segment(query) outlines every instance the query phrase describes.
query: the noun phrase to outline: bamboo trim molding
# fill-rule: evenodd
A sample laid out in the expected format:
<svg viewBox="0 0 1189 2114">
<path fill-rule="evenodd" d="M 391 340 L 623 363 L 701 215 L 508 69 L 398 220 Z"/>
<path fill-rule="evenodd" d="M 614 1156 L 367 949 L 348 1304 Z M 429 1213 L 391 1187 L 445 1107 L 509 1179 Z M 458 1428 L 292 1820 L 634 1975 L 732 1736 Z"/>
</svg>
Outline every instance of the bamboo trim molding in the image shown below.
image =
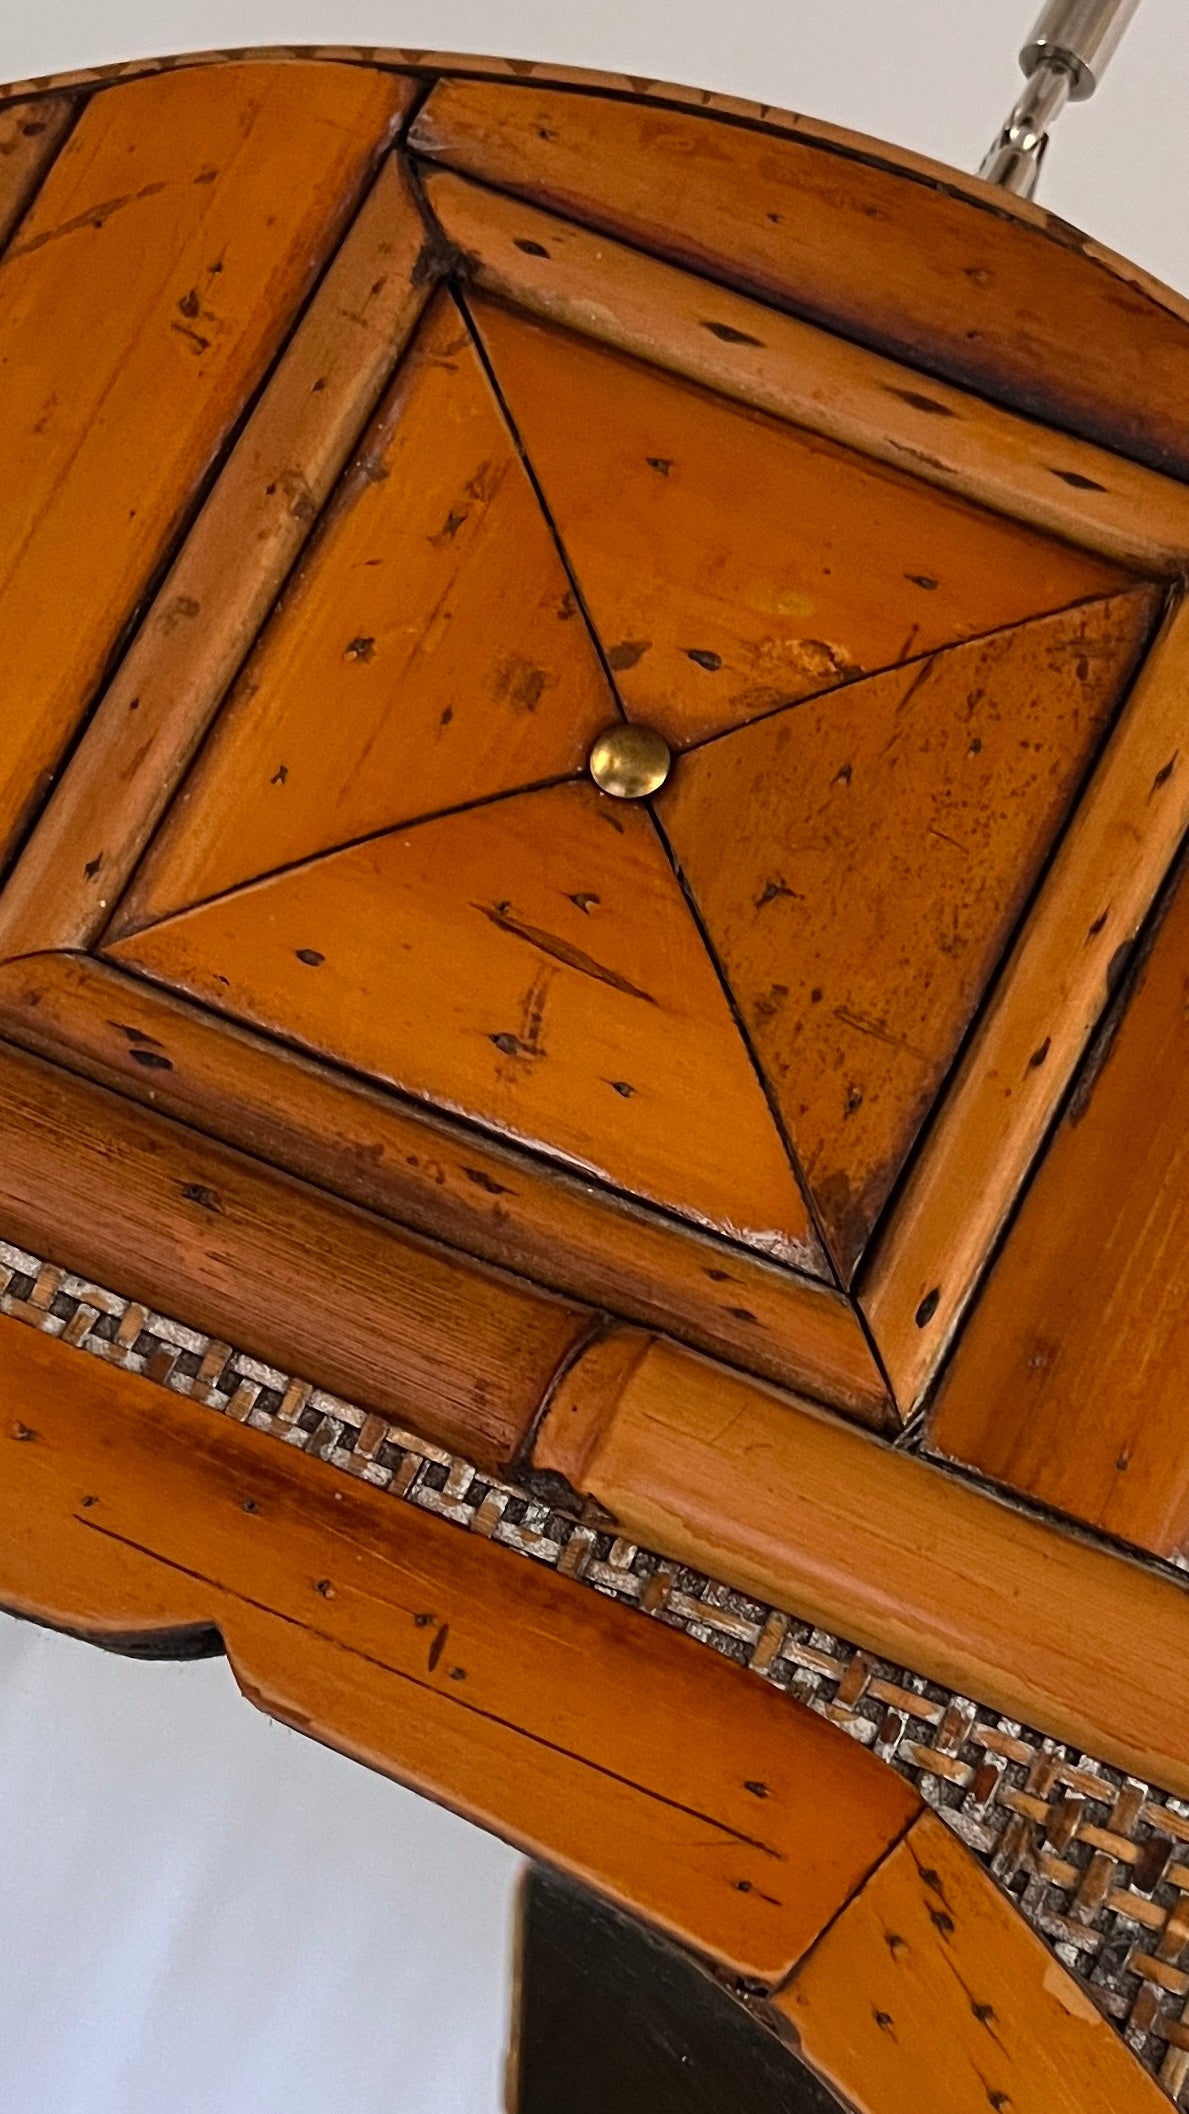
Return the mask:
<svg viewBox="0 0 1189 2114">
<path fill-rule="evenodd" d="M 1189 1974 L 1179 1964 L 1189 1912 L 1189 1804 L 1140 1779 L 704 1574 L 645 1549 L 614 1530 L 573 1519 L 531 1489 L 498 1480 L 389 1421 L 0 1239 L 0 1313 L 283 1443 L 439 1518 L 551 1569 L 690 1637 L 800 1700 L 901 1774 L 993 1876 L 1180 2106 L 1189 2105 Z"/>
<path fill-rule="evenodd" d="M 325 505 L 398 362 L 432 291 L 433 270 L 419 271 L 428 237 L 403 164 L 392 155 L 383 162 L 176 556 L 23 849 L 0 901 L 0 958 L 54 948 L 83 949 L 96 941 Z M 207 613 L 200 628 L 178 616 L 201 608 Z"/>
<path fill-rule="evenodd" d="M 1189 487 L 1104 448 L 1061 434 L 954 385 L 922 376 L 919 371 L 746 295 L 708 284 L 698 274 L 429 162 L 417 165 L 424 196 L 466 279 L 507 304 L 582 334 L 896 468 L 937 487 L 1149 574 L 1180 576 L 1189 566 Z"/>
<path fill-rule="evenodd" d="M 879 166 L 963 200 L 997 220 L 1014 221 L 1065 242 L 1076 232 L 1041 204 L 1011 194 L 977 176 L 908 149 L 773 105 L 687 84 L 525 58 L 452 52 L 427 48 L 314 44 L 219 48 L 115 62 L 0 84 L 0 103 L 104 89 L 153 73 L 240 62 L 353 64 L 411 73 L 424 80 L 453 77 L 599 93 L 692 112 L 798 139 L 846 158 Z M 1077 236 L 1077 247 L 1181 319 L 1189 321 L 1189 305 L 1164 283 L 1088 236 Z"/>
<path fill-rule="evenodd" d="M 688 1230 L 624 1196 L 561 1170 L 542 1181 L 526 1154 L 293 1051 L 281 1063 L 267 1042 L 108 964 L 82 955 L 58 952 L 0 965 L 0 1026 L 12 1041 L 270 1164 L 394 1222 L 552 1291 L 676 1335 L 704 1352 L 823 1402 L 877 1429 L 893 1424 L 889 1394 L 850 1304 L 841 1292 L 692 1226 Z M 0 1046 L 0 1106 L 12 1061 Z"/>
</svg>

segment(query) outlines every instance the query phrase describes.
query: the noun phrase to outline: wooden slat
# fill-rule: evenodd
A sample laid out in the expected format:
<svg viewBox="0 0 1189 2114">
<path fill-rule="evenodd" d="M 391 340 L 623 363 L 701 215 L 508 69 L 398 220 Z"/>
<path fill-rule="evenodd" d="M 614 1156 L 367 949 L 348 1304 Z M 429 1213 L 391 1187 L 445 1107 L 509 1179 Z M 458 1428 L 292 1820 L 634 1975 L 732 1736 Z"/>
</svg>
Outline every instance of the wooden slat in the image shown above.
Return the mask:
<svg viewBox="0 0 1189 2114">
<path fill-rule="evenodd" d="M 452 1255 L 171 1122 L 9 1048 L 0 1048 L 0 1227 L 13 1240 L 286 1370 L 382 1413 L 493 1470 L 508 1464 L 562 1362 L 590 1328 L 587 1313 Z"/>
<path fill-rule="evenodd" d="M 1189 553 L 1189 490 L 1107 451 L 1045 429 L 997 406 L 815 327 L 583 227 L 430 164 L 422 172 L 426 196 L 448 242 L 466 257 L 468 278 L 483 291 L 549 321 L 593 338 L 897 467 L 918 478 L 1145 572 L 1168 574 L 1183 568 Z"/>
<path fill-rule="evenodd" d="M 918 1403 L 950 1340 L 996 1237 L 1110 996 L 1114 977 L 1159 889 L 1189 821 L 1189 774 L 1183 753 L 1185 684 L 1189 663 L 1189 609 L 1174 611 L 1143 668 L 1013 952 L 912 1169 L 858 1281 L 858 1293 L 905 1415 Z"/>
<path fill-rule="evenodd" d="M 593 740 L 616 714 L 615 703 L 533 490 L 457 307 L 442 294 L 365 443 L 361 458 L 238 687 L 212 742 L 122 912 L 118 931 L 216 895 L 243 882 L 395 825 L 583 769 Z"/>
<path fill-rule="evenodd" d="M 0 1320 L 4 1468 L 0 1478 L 0 1603 L 96 1637 L 206 1622 L 221 1629 L 238 1682 L 260 1706 L 579 1874 L 734 1970 L 771 1982 L 787 1972 L 920 1809 L 912 1790 L 833 1727 L 665 1628 L 285 1448 L 8 1320 Z"/>
<path fill-rule="evenodd" d="M 920 1818 L 774 2001 L 808 2059 L 859 2114 L 1044 2114 L 1161 2114 L 1168 2101 L 1100 2011 L 941 1821 L 931 1813 Z"/>
<path fill-rule="evenodd" d="M 1092 1050 L 1068 1113 L 1038 1172 L 952 1362 L 930 1428 L 930 1448 L 1163 1557 L 1189 1556 L 1189 1428 L 1186 1423 L 1189 1338 L 1189 888 L 1183 873 L 1135 988 Z"/>
<path fill-rule="evenodd" d="M 682 746 L 920 654 L 1129 584 L 1120 568 L 974 508 L 888 468 L 576 336 L 479 301 L 474 315 L 627 708 Z"/>
<path fill-rule="evenodd" d="M 334 852 L 121 938 L 107 950 L 113 960 L 305 1048 L 598 1173 L 629 1193 L 666 1205 L 797 1265 L 815 1267 L 818 1247 L 795 1174 L 695 923 L 645 810 L 573 783 L 496 801 Z"/>
<path fill-rule="evenodd" d="M 0 530 L 0 657 L 22 705 L 6 719 L 0 757 L 0 855 L 38 802 L 116 642 L 212 463 L 275 352 L 409 96 L 408 83 L 355 69 L 276 68 L 247 64 L 135 82 L 87 105 L 0 265 L 0 452 L 5 474 Z M 180 624 L 196 615 L 187 605 L 174 610 Z"/>
<path fill-rule="evenodd" d="M 1189 1791 L 1189 1597 L 1177 1583 L 1008 1508 L 942 1471 L 669 1345 L 656 1342 L 626 1368 L 613 1413 L 607 1416 L 607 1349 L 580 1362 L 559 1388 L 532 1453 L 535 1465 L 560 1473 L 603 1508 L 630 1537 L 932 1678 L 945 1686 L 1185 1796 Z"/>
<path fill-rule="evenodd" d="M 98 935 L 338 476 L 427 297 L 430 275 L 417 269 L 425 246 L 424 224 L 401 163 L 391 156 L 385 163 L 138 632 L 0 899 L 0 953 L 89 945 Z M 201 609 L 201 623 L 178 622 L 178 610 Z"/>
<path fill-rule="evenodd" d="M 69 97 L 48 97 L 34 101 L 9 104 L 0 110 L 0 245 L 7 241 L 66 136 L 77 106 Z"/>
<path fill-rule="evenodd" d="M 7 1034 L 319 1185 L 562 1292 L 679 1336 L 702 1350 L 824 1401 L 869 1424 L 882 1425 L 890 1415 L 889 1394 L 849 1302 L 834 1289 L 676 1221 L 631 1206 L 553 1167 L 541 1171 L 528 1159 L 403 1103 L 238 1031 L 104 964 L 73 956 L 43 956 L 0 968 L 0 1018 Z"/>
<path fill-rule="evenodd" d="M 656 804 L 773 1087 L 839 1269 L 848 1281 L 981 998 L 1147 639 L 1158 608 L 1158 591 L 1148 588 L 1034 621 L 766 718 L 686 756 Z"/>
<path fill-rule="evenodd" d="M 1024 215 L 949 171 L 889 168 L 895 150 L 852 138 L 849 154 L 829 151 L 831 142 L 709 121 L 690 113 L 549 87 L 455 80 L 440 83 L 414 123 L 413 144 L 434 159 L 792 307 L 914 364 L 1085 437 L 1184 476 L 1189 466 L 1184 410 L 1189 362 L 1189 325 L 1175 295 L 1094 250 L 1046 215 Z"/>
</svg>

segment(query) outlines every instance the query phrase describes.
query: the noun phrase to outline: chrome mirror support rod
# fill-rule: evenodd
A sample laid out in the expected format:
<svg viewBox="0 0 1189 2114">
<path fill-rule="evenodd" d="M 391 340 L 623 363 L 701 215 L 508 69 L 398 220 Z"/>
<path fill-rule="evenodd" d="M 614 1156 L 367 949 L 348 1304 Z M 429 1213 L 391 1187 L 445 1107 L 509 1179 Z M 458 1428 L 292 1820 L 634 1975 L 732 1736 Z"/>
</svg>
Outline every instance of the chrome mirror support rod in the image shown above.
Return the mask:
<svg viewBox="0 0 1189 2114">
<path fill-rule="evenodd" d="M 1139 0 L 1047 0 L 1036 26 L 1019 54 L 1026 85 L 978 172 L 985 179 L 1028 199 L 1034 195 L 1051 128 L 1067 102 L 1087 100 L 1094 92 L 1139 4 Z"/>
</svg>

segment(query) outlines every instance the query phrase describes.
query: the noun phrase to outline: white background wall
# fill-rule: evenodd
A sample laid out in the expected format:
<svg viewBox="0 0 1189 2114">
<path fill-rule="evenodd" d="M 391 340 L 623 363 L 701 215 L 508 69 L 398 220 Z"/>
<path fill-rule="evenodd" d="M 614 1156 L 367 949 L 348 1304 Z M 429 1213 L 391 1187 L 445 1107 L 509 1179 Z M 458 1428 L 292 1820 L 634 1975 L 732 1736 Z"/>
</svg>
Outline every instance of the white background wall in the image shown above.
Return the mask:
<svg viewBox="0 0 1189 2114">
<path fill-rule="evenodd" d="M 224 1661 L 165 1666 L 134 1663 L 0 1616 L 0 2114 L 497 2114 L 508 2002 L 512 1897 L 520 1860 L 504 1845 L 362 1768 L 265 1719 L 240 1699 Z"/>
<path fill-rule="evenodd" d="M 516 1858 L 502 1846 L 261 1718 L 239 1701 L 221 1662 L 178 1668 L 133 1665 L 0 1619 L 0 2114 L 497 2114 L 509 1968 L 508 1939 Z M 0 0 L 0 80 L 157 52 L 301 40 L 413 45 L 537 57 L 698 83 L 785 105 L 974 167 L 1015 93 L 1014 52 L 1033 19 L 1033 0 L 577 0 L 41 0 Z M 1146 0 L 1102 95 L 1064 118 L 1044 182 L 1044 201 L 1183 289 L 1189 290 L 1189 125 L 1189 11 L 1184 0 Z"/>
</svg>

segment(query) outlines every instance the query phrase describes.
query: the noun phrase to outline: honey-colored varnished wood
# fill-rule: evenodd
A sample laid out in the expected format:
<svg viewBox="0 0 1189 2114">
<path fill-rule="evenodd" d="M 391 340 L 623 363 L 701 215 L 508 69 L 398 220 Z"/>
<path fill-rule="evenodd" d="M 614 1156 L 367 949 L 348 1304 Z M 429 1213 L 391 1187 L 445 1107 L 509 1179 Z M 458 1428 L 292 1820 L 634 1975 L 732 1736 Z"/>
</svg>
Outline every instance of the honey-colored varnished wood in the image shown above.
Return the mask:
<svg viewBox="0 0 1189 2114">
<path fill-rule="evenodd" d="M 49 1250 L 69 1267 L 97 1279 L 115 1278 L 133 1299 L 229 1341 L 281 1369 L 363 1404 L 498 1472 L 513 1458 L 564 1362 L 591 1331 L 589 1313 L 400 1230 L 106 1091 L 0 1044 L 0 1224 L 6 1238 Z M 146 1060 L 164 1056 L 154 1040 L 126 1026 Z"/>
<path fill-rule="evenodd" d="M 1024 201 L 815 122 L 657 83 L 430 54 L 284 50 L 110 69 L 0 102 L 0 938 L 0 1607 L 125 1649 L 225 1649 L 242 1691 L 271 1714 L 454 1807 L 688 1947 L 740 2030 L 855 2114 L 1151 2114 L 1188 2082 L 1189 1596 L 1188 1354 L 1189 878 L 1173 871 L 1189 822 L 1184 726 L 1189 656 L 1189 305 Z"/>
<path fill-rule="evenodd" d="M 1175 607 L 1136 681 L 1070 828 L 1060 844 L 1029 916 L 905 1182 L 858 1279 L 858 1296 L 889 1372 L 903 1415 L 911 1413 L 935 1374 L 999 1232 L 1097 1024 L 1110 1002 L 1113 985 L 1189 824 L 1189 776 L 1184 757 L 1184 697 L 1189 668 L 1189 610 Z"/>
<path fill-rule="evenodd" d="M 32 198 L 74 120 L 77 105 L 70 97 L 60 96 L 8 104 L 0 109 L 0 244 L 6 242 Z"/>
<path fill-rule="evenodd" d="M 798 1182 L 710 959 L 647 812 L 583 784 L 514 795 L 328 854 L 119 939 L 107 949 L 110 959 L 317 1053 L 596 1172 L 611 1182 L 795 1263 L 813 1265 L 818 1249 Z"/>
<path fill-rule="evenodd" d="M 121 927 L 159 917 L 254 878 L 422 816 L 582 771 L 592 742 L 617 709 L 545 521 L 458 308 L 444 295 L 407 360 L 322 534 L 248 667 L 217 734 L 121 914 Z"/>
<path fill-rule="evenodd" d="M 475 318 L 628 710 L 679 745 L 701 740 L 791 703 L 947 645 L 1118 587 L 1126 577 L 1118 567 L 967 506 L 884 467 L 575 336 L 482 303 Z"/>
<path fill-rule="evenodd" d="M 1062 224 L 991 189 L 928 165 L 892 169 L 896 152 L 869 141 L 832 142 L 816 127 L 801 139 L 766 126 L 715 123 L 688 111 L 540 85 L 457 80 L 440 83 L 415 121 L 412 143 L 433 159 L 766 297 L 924 368 L 1065 429 L 1184 476 L 1189 464 L 1184 404 L 1189 361 L 1189 324 L 1176 296 L 1091 248 Z"/>
<path fill-rule="evenodd" d="M 6 465 L 0 521 L 0 654 L 11 681 L 19 669 L 20 710 L 7 714 L 0 742 L 0 858 L 35 811 L 109 657 L 220 450 L 279 347 L 409 97 L 406 83 L 358 68 L 278 69 L 247 64 L 134 82 L 87 105 L 0 262 L 0 453 Z M 199 616 L 187 598 L 173 610 L 179 626 Z"/>
<path fill-rule="evenodd" d="M 1105 2017 L 938 1817 L 922 1815 L 774 2001 L 806 2058 L 859 2114 L 1128 2114 L 1159 2114 L 1169 2104 Z"/>
<path fill-rule="evenodd" d="M 1006 1506 L 947 1473 L 676 1347 L 655 1340 L 639 1356 L 601 1344 L 578 1361 L 557 1389 L 533 1449 L 534 1465 L 561 1475 L 632 1539 L 859 1644 L 895 1665 L 908 1663 L 948 1688 L 1178 1793 L 1189 1796 L 1189 1598 L 1179 1584 Z"/>
<path fill-rule="evenodd" d="M 1128 986 L 1090 1055 L 1058 1134 L 1045 1157 L 949 1367 L 930 1427 L 930 1449 L 1165 1558 L 1189 1557 L 1189 1124 L 1189 887 L 1182 867 L 1175 894 L 1133 985 Z"/>
<path fill-rule="evenodd" d="M 448 242 L 466 257 L 468 281 L 513 306 L 704 385 L 730 398 L 816 432 L 941 487 L 1147 573 L 1176 574 L 1189 560 L 1189 489 L 1106 450 L 1049 429 L 907 366 L 632 247 L 428 163 L 420 172 L 426 198 Z"/>
<path fill-rule="evenodd" d="M 556 1166 L 543 1166 L 469 1130 L 258 1039 L 103 964 L 76 955 L 45 955 L 0 967 L 0 1016 L 6 1033 L 49 1056 L 79 1065 L 100 1080 L 351 1200 L 559 1291 L 681 1337 L 704 1351 L 821 1400 L 870 1425 L 883 1426 L 893 1417 L 888 1389 L 850 1302 L 834 1288 L 678 1220 L 635 1206 Z"/>
<path fill-rule="evenodd" d="M 686 756 L 656 804 L 775 1092 L 838 1266 L 850 1278 L 1140 654 L 1159 605 L 1156 590 L 1138 590 L 994 634 L 772 716 Z"/>
<path fill-rule="evenodd" d="M 0 954 L 89 945 L 98 936 L 314 522 L 429 293 L 424 222 L 400 161 L 390 156 L 379 174 L 103 698 L 0 901 Z M 179 623 L 178 611 L 194 606 L 200 617 Z"/>
<path fill-rule="evenodd" d="M 214 1624 L 222 1634 L 240 1687 L 272 1715 L 432 1795 L 532 1852 L 580 1875 L 730 1969 L 770 1983 L 784 1977 L 920 1810 L 914 1791 L 837 1729 L 686 1640 L 517 1557 L 126 1373 L 0 1318 L 0 1605 L 100 1639 Z"/>
</svg>

